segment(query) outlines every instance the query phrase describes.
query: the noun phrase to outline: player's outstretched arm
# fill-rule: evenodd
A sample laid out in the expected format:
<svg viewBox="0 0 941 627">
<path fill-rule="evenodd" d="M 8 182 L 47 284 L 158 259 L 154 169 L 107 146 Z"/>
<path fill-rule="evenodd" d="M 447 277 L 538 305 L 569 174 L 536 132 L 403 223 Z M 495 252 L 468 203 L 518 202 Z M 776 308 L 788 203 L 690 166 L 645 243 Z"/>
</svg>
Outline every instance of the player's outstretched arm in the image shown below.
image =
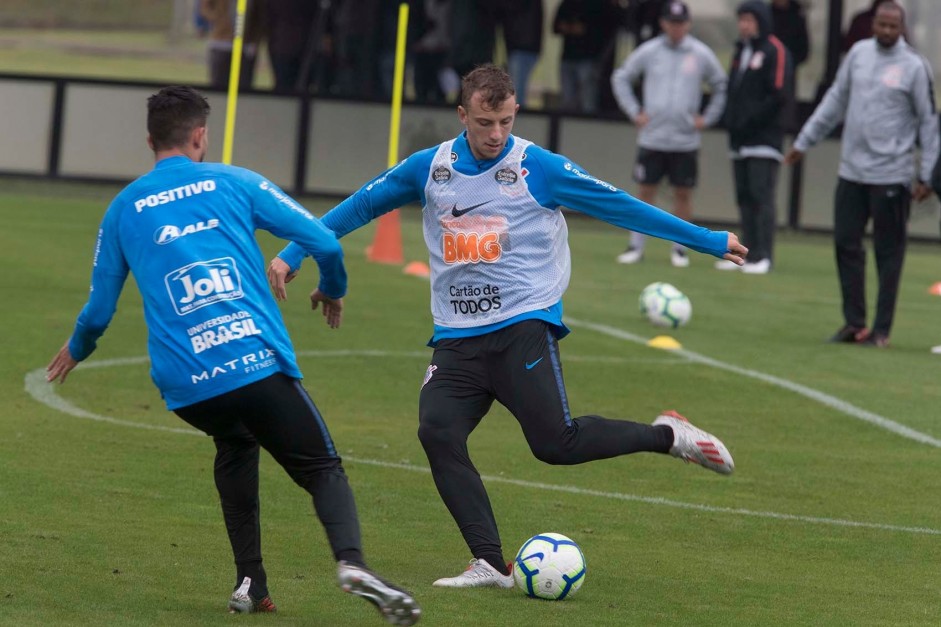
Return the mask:
<svg viewBox="0 0 941 627">
<path fill-rule="evenodd" d="M 322 305 L 322 311 L 327 323 L 330 328 L 339 328 L 342 318 L 343 303 L 342 298 L 331 298 L 322 293 L 319 289 L 315 289 L 310 296 L 312 310 L 316 310 L 321 303 Z"/>
<path fill-rule="evenodd" d="M 47 381 L 52 382 L 58 381 L 64 383 L 68 375 L 77 365 L 78 361 L 73 358 L 69 350 L 69 342 L 67 341 L 53 358 L 47 367 Z"/>
<path fill-rule="evenodd" d="M 415 153 L 397 165 L 392 167 L 365 184 L 358 190 L 324 215 L 321 221 L 338 239 L 370 222 L 374 219 L 395 209 L 417 201 L 423 201 L 423 190 L 437 146 Z M 298 270 L 307 253 L 295 242 L 290 242 L 277 256 L 292 269 Z"/>
<path fill-rule="evenodd" d="M 280 301 L 286 300 L 287 297 L 285 285 L 293 280 L 297 275 L 297 271 L 292 272 L 288 264 L 278 257 L 274 257 L 270 263 L 267 272 L 268 281 L 275 298 Z"/>
</svg>

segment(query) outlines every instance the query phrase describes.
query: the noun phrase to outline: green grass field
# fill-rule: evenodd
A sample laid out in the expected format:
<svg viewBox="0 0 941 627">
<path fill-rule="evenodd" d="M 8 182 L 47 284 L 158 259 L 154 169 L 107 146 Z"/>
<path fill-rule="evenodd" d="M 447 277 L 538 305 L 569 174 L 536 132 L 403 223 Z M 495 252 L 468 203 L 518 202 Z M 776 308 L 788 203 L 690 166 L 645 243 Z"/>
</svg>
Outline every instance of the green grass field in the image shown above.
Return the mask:
<svg viewBox="0 0 941 627">
<path fill-rule="evenodd" d="M 283 308 L 311 392 L 334 435 L 357 496 L 367 557 L 376 569 L 411 589 L 424 607 L 424 625 L 937 625 L 941 620 L 941 487 L 939 359 L 927 350 L 941 341 L 941 299 L 926 292 L 940 278 L 938 249 L 915 244 L 910 248 L 890 350 L 826 344 L 823 340 L 839 326 L 839 298 L 829 237 L 781 235 L 775 272 L 766 276 L 718 273 L 706 257 L 695 256 L 688 270 L 669 267 L 667 243 L 651 241 L 645 262 L 628 268 L 613 262 L 626 236 L 603 223 L 569 219 L 574 271 L 565 306 L 574 332 L 561 344 L 572 411 L 647 421 L 671 407 L 723 438 L 737 460 L 736 474 L 724 478 L 664 456 L 638 455 L 568 468 L 546 467 L 531 456 L 513 418 L 498 407 L 471 437 L 472 455 L 488 486 L 508 555 L 534 532 L 560 531 L 580 542 L 589 563 L 586 584 L 573 599 L 560 603 L 530 601 L 516 591 L 434 589 L 432 580 L 459 572 L 470 556 L 434 488 L 417 435 L 417 391 L 430 355 L 428 285 L 392 266 L 366 264 L 362 252 L 374 232 L 368 227 L 344 239 L 351 285 L 343 327 L 331 332 L 305 302 L 316 272 L 307 266 Z M 337 589 L 327 545 L 305 494 L 266 455 L 261 465 L 265 560 L 279 615 L 232 617 L 223 612 L 234 574 L 212 477 L 213 445 L 165 410 L 148 376 L 142 306 L 131 281 L 99 350 L 60 387 L 37 385 L 35 395 L 85 413 L 83 419 L 39 401 L 23 387 L 64 342 L 85 299 L 96 230 L 113 188 L 4 180 L 0 192 L 3 351 L 0 379 L 0 623 L 11 625 L 379 625 L 374 609 Z M 637 294 L 655 279 L 673 283 L 690 295 L 694 311 L 690 325 L 673 333 L 687 352 L 672 353 L 646 347 L 642 341 L 658 333 L 637 314 Z M 425 258 L 417 211 L 403 214 L 407 259 Z M 266 255 L 281 245 L 262 233 Z M 306 204 L 319 213 L 330 205 L 313 200 Z"/>
</svg>

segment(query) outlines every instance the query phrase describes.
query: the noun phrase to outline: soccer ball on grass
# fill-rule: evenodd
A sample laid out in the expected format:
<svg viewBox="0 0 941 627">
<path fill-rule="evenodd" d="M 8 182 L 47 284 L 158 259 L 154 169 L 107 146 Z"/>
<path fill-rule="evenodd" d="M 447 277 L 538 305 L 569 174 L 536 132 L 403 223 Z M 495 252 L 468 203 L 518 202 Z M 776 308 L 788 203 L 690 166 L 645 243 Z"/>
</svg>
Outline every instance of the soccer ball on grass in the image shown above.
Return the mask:
<svg viewBox="0 0 941 627">
<path fill-rule="evenodd" d="M 513 566 L 513 574 L 517 587 L 529 597 L 553 600 L 562 600 L 571 596 L 581 587 L 584 581 L 587 567 L 583 553 L 576 543 L 566 536 L 556 533 L 543 533 L 532 537 L 523 544 L 516 556 Z"/>
<path fill-rule="evenodd" d="M 687 296 L 671 284 L 662 282 L 656 282 L 645 287 L 640 296 L 639 303 L 641 314 L 646 316 L 651 323 L 657 326 L 676 328 L 689 322 L 692 312 L 691 304 Z"/>
</svg>

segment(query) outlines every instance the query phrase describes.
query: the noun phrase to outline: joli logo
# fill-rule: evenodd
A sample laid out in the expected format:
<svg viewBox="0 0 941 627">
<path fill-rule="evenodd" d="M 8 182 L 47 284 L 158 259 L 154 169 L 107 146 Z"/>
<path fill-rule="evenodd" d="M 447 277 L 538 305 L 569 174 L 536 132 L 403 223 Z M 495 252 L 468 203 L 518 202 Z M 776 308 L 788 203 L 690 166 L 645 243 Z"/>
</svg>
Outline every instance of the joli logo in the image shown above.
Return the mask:
<svg viewBox="0 0 941 627">
<path fill-rule="evenodd" d="M 183 315 L 220 301 L 243 298 L 240 276 L 233 258 L 226 257 L 203 262 L 197 262 L 178 269 L 166 275 L 165 283 L 177 314 Z"/>
</svg>

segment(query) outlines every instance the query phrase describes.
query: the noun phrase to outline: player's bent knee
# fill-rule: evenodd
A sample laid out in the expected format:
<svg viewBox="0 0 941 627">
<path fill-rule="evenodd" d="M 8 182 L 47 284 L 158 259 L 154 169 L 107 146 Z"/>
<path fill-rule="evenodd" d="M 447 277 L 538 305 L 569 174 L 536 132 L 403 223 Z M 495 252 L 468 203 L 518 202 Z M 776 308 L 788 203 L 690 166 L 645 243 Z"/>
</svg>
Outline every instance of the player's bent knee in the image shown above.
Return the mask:
<svg viewBox="0 0 941 627">
<path fill-rule="evenodd" d="M 435 451 L 444 450 L 451 450 L 455 448 L 463 448 L 466 442 L 467 436 L 461 430 L 450 427 L 438 421 L 422 419 L 419 426 L 418 433 L 419 440 L 427 453 L 430 455 Z"/>
<path fill-rule="evenodd" d="M 539 461 L 552 465 L 570 465 L 576 463 L 573 458 L 570 452 L 554 442 L 548 442 L 546 443 L 530 443 L 530 447 L 533 454 Z"/>
</svg>

